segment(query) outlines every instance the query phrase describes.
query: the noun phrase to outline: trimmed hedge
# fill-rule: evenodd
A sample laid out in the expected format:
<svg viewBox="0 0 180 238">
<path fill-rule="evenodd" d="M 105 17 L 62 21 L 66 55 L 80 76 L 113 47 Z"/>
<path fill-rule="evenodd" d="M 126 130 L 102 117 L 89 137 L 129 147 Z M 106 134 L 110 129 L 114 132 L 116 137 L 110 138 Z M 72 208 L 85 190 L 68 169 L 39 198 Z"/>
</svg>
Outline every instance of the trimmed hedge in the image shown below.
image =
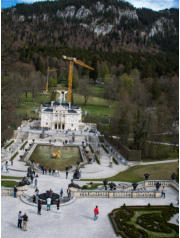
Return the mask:
<svg viewBox="0 0 180 238">
<path fill-rule="evenodd" d="M 98 159 L 97 155 L 95 155 L 96 162 L 99 164 L 101 164 L 99 158 Z"/>
<path fill-rule="evenodd" d="M 130 206 L 126 207 L 124 204 L 121 208 L 115 209 L 109 214 L 109 217 L 111 221 L 115 231 L 117 235 L 121 235 L 122 238 L 139 238 L 139 237 L 143 238 L 147 238 L 149 237 L 148 232 L 156 232 L 158 238 L 158 232 L 169 233 L 171 233 L 173 229 L 178 235 L 179 229 L 179 227 L 173 224 L 171 224 L 167 222 L 170 218 L 173 215 L 179 211 L 178 208 L 177 208 L 170 206 Z M 136 223 L 142 227 L 142 229 L 138 228 L 135 222 L 133 223 L 135 224 L 129 224 L 129 222 L 135 214 L 135 211 L 144 211 L 144 214 L 140 215 L 137 219 Z M 159 213 L 145 213 L 148 211 L 159 211 Z M 169 237 L 173 238 L 172 236 Z M 167 216 L 164 215 L 166 214 Z"/>
<path fill-rule="evenodd" d="M 28 141 L 24 141 L 26 142 L 20 147 L 20 150 L 24 149 L 25 145 L 29 142 Z"/>
<path fill-rule="evenodd" d="M 89 146 L 89 147 L 92 153 L 94 153 L 94 151 L 90 143 Z"/>
<path fill-rule="evenodd" d="M 113 157 L 113 159 L 112 159 L 115 164 L 118 165 L 119 164 L 117 160 Z"/>
<path fill-rule="evenodd" d="M 96 189 L 99 185 L 104 185 L 101 183 L 93 183 L 95 184 L 91 184 L 91 186 L 85 185 L 82 186 L 82 189 L 85 190 L 92 190 Z"/>
<path fill-rule="evenodd" d="M 7 149 L 13 142 L 14 144 L 14 140 L 13 140 L 5 146 L 4 149 Z"/>
<path fill-rule="evenodd" d="M 105 152 L 109 154 L 109 152 L 106 147 L 102 144 L 102 146 Z"/>
<path fill-rule="evenodd" d="M 11 162 L 19 153 L 17 151 L 10 159 Z"/>
</svg>

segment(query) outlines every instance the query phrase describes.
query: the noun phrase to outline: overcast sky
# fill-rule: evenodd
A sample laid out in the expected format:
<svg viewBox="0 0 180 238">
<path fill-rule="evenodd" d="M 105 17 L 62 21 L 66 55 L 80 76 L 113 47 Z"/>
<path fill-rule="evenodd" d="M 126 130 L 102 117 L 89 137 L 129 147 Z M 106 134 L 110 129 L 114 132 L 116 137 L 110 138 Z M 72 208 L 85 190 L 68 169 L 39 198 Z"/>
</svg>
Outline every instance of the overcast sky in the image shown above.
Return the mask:
<svg viewBox="0 0 180 238">
<path fill-rule="evenodd" d="M 139 8 L 143 7 L 152 9 L 156 11 L 158 11 L 167 8 L 179 8 L 179 0 L 126 0 L 136 7 Z M 1 0 L 1 8 L 5 8 L 9 7 L 14 6 L 18 3 L 31 3 L 41 1 L 45 1 L 43 0 Z"/>
</svg>

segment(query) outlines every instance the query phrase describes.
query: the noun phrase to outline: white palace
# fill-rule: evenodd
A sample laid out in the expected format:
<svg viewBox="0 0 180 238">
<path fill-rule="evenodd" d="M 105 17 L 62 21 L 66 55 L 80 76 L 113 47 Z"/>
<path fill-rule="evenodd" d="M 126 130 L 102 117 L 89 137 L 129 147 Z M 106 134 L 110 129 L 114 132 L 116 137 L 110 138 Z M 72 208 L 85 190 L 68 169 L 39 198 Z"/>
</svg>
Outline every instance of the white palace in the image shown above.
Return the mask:
<svg viewBox="0 0 180 238">
<path fill-rule="evenodd" d="M 59 95 L 60 95 L 57 101 L 53 101 L 45 103 L 40 107 L 41 128 L 44 128 L 54 130 L 85 130 L 96 129 L 95 124 L 87 123 L 83 123 L 82 120 L 82 112 L 81 108 L 76 105 L 73 104 L 69 105 L 69 104 L 65 102 L 65 96 L 67 93 L 67 91 L 58 91 Z"/>
</svg>

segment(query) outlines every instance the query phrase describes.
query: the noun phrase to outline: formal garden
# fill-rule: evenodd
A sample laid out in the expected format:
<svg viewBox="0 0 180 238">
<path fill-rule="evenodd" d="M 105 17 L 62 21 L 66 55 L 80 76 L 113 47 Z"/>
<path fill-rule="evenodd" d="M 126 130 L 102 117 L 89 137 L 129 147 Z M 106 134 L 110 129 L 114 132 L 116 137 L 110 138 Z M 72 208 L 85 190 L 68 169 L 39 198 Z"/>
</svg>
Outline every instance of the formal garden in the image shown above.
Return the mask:
<svg viewBox="0 0 180 238">
<path fill-rule="evenodd" d="M 110 220 L 113 226 L 115 233 L 123 238 L 178 238 L 179 232 L 179 228 L 176 224 L 167 223 L 174 214 L 178 213 L 179 209 L 171 204 L 170 206 L 152 206 L 149 204 L 146 206 L 126 206 L 125 204 L 119 208 L 113 210 L 109 215 Z"/>
</svg>

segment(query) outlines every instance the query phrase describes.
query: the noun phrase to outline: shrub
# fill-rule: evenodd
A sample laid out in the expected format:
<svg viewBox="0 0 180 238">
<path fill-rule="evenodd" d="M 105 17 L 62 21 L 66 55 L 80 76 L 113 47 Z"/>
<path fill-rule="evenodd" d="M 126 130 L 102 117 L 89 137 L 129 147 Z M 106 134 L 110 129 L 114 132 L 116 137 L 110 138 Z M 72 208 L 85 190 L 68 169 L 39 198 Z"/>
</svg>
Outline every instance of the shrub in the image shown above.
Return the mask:
<svg viewBox="0 0 180 238">
<path fill-rule="evenodd" d="M 13 140 L 5 146 L 4 149 L 7 149 L 13 142 L 14 144 L 14 140 Z"/>
<path fill-rule="evenodd" d="M 19 153 L 17 151 L 10 159 L 11 162 Z"/>
<path fill-rule="evenodd" d="M 113 159 L 112 159 L 115 164 L 118 165 L 119 164 L 117 160 L 113 157 Z"/>
<path fill-rule="evenodd" d="M 29 141 L 25 141 L 25 142 L 20 148 L 20 150 L 23 150 L 25 146 L 28 142 Z"/>
<path fill-rule="evenodd" d="M 18 184 L 18 182 L 9 180 L 3 180 L 5 181 L 1 181 L 1 186 L 8 187 L 13 187 Z"/>
<path fill-rule="evenodd" d="M 97 155 L 95 155 L 96 162 L 99 164 L 101 164 L 99 158 L 98 159 Z"/>
<path fill-rule="evenodd" d="M 90 143 L 89 146 L 89 147 L 92 153 L 94 153 L 94 151 Z"/>
<path fill-rule="evenodd" d="M 107 148 L 103 145 L 102 146 L 105 152 L 109 154 L 109 152 Z"/>
</svg>

